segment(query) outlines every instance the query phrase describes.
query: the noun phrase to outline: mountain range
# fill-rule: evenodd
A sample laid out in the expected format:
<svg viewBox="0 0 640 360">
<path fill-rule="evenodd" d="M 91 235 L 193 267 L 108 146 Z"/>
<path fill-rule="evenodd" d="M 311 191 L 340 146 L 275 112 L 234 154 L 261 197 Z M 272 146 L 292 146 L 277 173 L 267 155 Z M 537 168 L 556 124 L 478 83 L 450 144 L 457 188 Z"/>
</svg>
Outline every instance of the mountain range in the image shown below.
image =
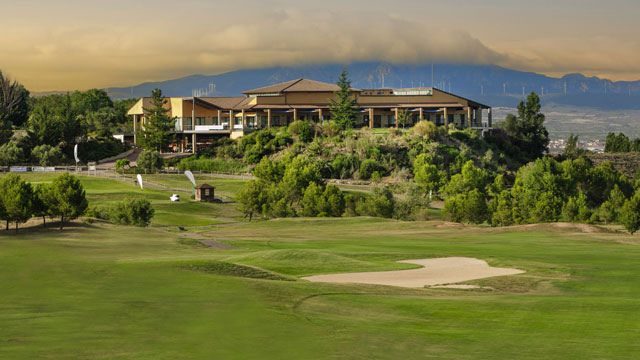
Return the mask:
<svg viewBox="0 0 640 360">
<path fill-rule="evenodd" d="M 353 87 L 362 89 L 375 88 L 427 87 L 431 86 L 496 107 L 514 107 L 527 94 L 533 91 L 542 96 L 544 105 L 562 105 L 592 108 L 602 110 L 640 110 L 640 81 L 615 81 L 593 77 L 587 77 L 581 74 L 570 74 L 557 78 L 531 72 L 518 71 L 492 65 L 443 64 L 402 65 L 376 62 L 360 62 L 346 65 Z M 194 75 L 172 80 L 144 83 L 130 87 L 112 88 L 105 89 L 113 99 L 149 96 L 153 89 L 160 88 L 166 96 L 238 96 L 247 90 L 299 78 L 306 78 L 331 83 L 335 83 L 342 69 L 341 64 L 326 64 L 295 67 L 277 67 L 258 69 L 239 70 L 216 75 Z"/>
</svg>

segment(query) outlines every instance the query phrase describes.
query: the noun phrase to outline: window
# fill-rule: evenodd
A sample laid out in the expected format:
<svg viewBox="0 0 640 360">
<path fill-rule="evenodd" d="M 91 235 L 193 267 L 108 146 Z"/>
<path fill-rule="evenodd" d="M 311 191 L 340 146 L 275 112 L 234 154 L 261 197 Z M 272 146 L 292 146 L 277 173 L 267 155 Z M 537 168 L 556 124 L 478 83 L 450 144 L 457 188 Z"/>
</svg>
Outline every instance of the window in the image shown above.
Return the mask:
<svg viewBox="0 0 640 360">
<path fill-rule="evenodd" d="M 196 117 L 195 120 L 195 125 L 206 125 L 206 117 Z"/>
</svg>

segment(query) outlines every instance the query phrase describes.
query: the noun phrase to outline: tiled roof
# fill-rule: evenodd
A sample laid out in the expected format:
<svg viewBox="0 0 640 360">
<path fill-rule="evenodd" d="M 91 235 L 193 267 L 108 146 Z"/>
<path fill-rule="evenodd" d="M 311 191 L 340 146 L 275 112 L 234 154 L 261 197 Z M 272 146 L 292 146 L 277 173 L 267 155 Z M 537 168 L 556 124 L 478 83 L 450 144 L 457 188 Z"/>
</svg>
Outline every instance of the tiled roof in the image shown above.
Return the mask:
<svg viewBox="0 0 640 360">
<path fill-rule="evenodd" d="M 270 94 L 290 92 L 335 92 L 340 89 L 338 85 L 301 78 L 290 81 L 259 88 L 244 92 L 244 94 L 250 95 L 261 94 Z M 358 92 L 362 90 L 352 88 L 352 91 Z"/>
</svg>

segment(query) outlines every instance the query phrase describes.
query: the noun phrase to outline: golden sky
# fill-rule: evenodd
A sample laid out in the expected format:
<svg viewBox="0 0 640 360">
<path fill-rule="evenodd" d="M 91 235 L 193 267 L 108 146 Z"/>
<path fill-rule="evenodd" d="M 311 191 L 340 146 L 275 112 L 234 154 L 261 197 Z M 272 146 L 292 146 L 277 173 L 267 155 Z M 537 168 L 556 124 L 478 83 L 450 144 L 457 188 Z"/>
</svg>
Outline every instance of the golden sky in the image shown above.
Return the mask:
<svg viewBox="0 0 640 360">
<path fill-rule="evenodd" d="M 383 61 L 399 63 L 455 62 L 499 65 L 519 70 L 534 71 L 556 76 L 577 72 L 620 80 L 639 80 L 640 73 L 640 0 L 593 0 L 463 0 L 449 1 L 411 0 L 326 0 L 320 1 L 288 0 L 264 1 L 246 0 L 224 1 L 190 0 L 175 1 L 157 0 L 67 0 L 0 0 L 1 27 L 0 46 L 0 70 L 21 82 L 32 91 L 67 90 L 136 85 L 141 82 L 164 80 L 195 74 L 214 74 L 246 68 L 330 62 Z"/>
</svg>

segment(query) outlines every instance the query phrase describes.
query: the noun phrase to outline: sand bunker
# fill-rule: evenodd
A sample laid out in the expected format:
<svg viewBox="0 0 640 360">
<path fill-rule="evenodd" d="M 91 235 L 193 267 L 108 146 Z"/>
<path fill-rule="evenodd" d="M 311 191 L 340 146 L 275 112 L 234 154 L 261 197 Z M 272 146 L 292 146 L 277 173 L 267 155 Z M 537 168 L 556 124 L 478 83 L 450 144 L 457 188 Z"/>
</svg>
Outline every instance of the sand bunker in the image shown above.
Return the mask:
<svg viewBox="0 0 640 360">
<path fill-rule="evenodd" d="M 491 267 L 483 260 L 461 257 L 451 257 L 447 258 L 440 258 L 398 261 L 402 263 L 416 264 L 424 267 L 419 269 L 393 271 L 350 273 L 310 276 L 303 279 L 315 282 L 350 283 L 372 284 L 416 288 L 428 286 L 448 284 L 490 277 L 520 274 L 525 271 L 516 269 Z"/>
</svg>

